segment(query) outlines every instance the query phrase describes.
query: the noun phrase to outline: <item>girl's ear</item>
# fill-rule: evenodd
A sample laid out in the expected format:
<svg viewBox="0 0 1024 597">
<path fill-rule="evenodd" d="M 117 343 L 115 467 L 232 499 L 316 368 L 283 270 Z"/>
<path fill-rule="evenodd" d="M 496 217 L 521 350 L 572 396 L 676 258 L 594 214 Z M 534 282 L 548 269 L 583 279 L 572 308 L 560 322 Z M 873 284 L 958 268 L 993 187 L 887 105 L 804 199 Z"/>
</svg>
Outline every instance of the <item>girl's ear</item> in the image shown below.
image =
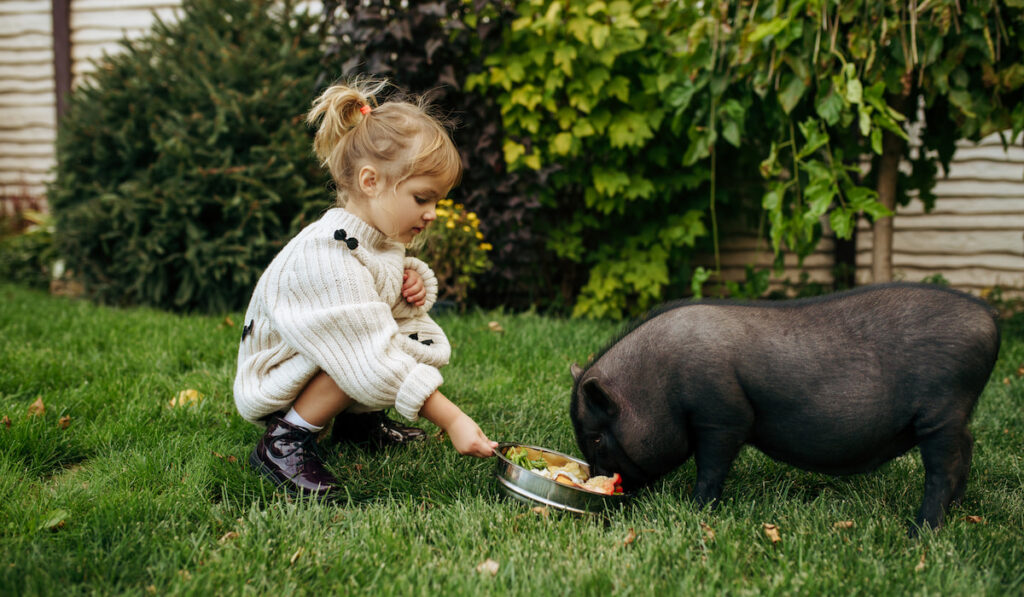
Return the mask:
<svg viewBox="0 0 1024 597">
<path fill-rule="evenodd" d="M 359 171 L 357 177 L 358 186 L 361 192 L 366 195 L 372 197 L 377 195 L 379 177 L 375 168 L 370 165 L 364 165 Z"/>
</svg>

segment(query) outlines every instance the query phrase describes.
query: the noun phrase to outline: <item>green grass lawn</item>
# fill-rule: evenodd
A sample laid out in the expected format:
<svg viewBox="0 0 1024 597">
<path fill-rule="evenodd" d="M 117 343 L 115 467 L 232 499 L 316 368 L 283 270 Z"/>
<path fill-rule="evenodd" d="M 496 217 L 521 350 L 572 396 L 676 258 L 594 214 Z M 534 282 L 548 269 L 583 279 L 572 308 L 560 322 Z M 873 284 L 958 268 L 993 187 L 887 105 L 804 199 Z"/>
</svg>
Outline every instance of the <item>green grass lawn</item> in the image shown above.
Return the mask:
<svg viewBox="0 0 1024 597">
<path fill-rule="evenodd" d="M 435 438 L 425 445 L 373 454 L 354 447 L 327 447 L 328 461 L 351 497 L 336 505 L 292 501 L 256 477 L 245 462 L 261 431 L 235 414 L 231 389 L 241 317 L 178 316 L 145 309 L 111 309 L 0 284 L 0 525 L 0 595 L 70 594 L 299 594 L 450 595 L 806 594 L 927 595 L 1021 594 L 1024 589 L 1024 413 L 1024 315 L 1004 322 L 1002 355 L 971 425 L 978 443 L 964 505 L 951 511 L 946 529 L 914 541 L 906 537 L 906 522 L 916 514 L 923 487 L 923 470 L 916 450 L 869 475 L 837 478 L 798 471 L 745 448 L 726 482 L 725 501 L 717 512 L 700 511 L 687 499 L 695 477 L 692 461 L 636 498 L 628 508 L 599 518 L 536 512 L 501 495 L 493 478 L 494 461 L 460 457 L 429 423 L 422 423 Z M 476 419 L 492 439 L 531 443 L 578 455 L 567 413 L 571 361 L 583 362 L 615 334 L 616 325 L 493 312 L 438 317 L 455 347 L 443 391 Z M 197 404 L 171 408 L 170 399 L 189 388 L 204 396 Z M 775 524 L 782 540 L 772 543 L 763 526 Z M 495 574 L 477 567 L 488 559 L 498 563 Z M 39 398 L 46 412 L 28 416 Z M 491 320 L 501 323 L 503 334 L 488 329 Z"/>
</svg>

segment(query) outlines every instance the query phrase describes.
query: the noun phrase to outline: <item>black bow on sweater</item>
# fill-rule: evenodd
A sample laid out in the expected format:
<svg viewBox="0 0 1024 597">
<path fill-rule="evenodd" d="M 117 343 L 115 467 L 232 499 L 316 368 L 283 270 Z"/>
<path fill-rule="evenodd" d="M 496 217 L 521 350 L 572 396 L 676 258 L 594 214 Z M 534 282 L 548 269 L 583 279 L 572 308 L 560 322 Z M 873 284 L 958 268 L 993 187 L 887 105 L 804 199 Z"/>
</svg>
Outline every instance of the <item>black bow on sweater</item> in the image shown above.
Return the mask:
<svg viewBox="0 0 1024 597">
<path fill-rule="evenodd" d="M 425 345 L 429 346 L 434 343 L 432 339 L 419 340 L 418 333 L 414 333 L 409 335 L 409 338 L 413 340 L 418 341 Z"/>
<path fill-rule="evenodd" d="M 343 229 L 339 229 L 334 232 L 334 239 L 340 241 L 344 241 L 350 250 L 355 250 L 358 246 L 359 242 L 356 238 L 352 237 L 348 237 L 346 231 Z"/>
</svg>

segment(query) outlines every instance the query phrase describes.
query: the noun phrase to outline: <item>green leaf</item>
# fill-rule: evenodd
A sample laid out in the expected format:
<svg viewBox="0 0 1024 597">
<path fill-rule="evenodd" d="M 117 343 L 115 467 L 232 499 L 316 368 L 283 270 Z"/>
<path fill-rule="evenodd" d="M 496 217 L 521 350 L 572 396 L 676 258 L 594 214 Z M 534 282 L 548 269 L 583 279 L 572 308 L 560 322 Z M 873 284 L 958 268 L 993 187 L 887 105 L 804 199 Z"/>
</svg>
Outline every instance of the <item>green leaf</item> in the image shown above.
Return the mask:
<svg viewBox="0 0 1024 597">
<path fill-rule="evenodd" d="M 728 99 L 719 109 L 718 121 L 722 123 L 721 127 L 722 135 L 729 143 L 738 148 L 741 141 L 741 136 L 745 123 L 745 111 L 741 103 L 733 99 Z"/>
<path fill-rule="evenodd" d="M 812 154 L 829 142 L 829 136 L 825 131 L 820 121 L 809 118 L 799 124 L 798 126 L 805 140 L 803 145 L 798 152 L 798 158 L 803 158 Z"/>
<path fill-rule="evenodd" d="M 842 97 L 835 93 L 833 88 L 830 88 L 827 94 L 820 98 L 815 106 L 816 112 L 829 126 L 834 126 L 839 122 L 841 114 L 845 106 Z"/>
<path fill-rule="evenodd" d="M 577 137 L 587 137 L 595 134 L 595 130 L 589 119 L 579 119 L 572 125 L 572 133 Z"/>
<path fill-rule="evenodd" d="M 567 155 L 572 147 L 573 135 L 567 132 L 562 132 L 555 136 L 552 142 L 552 149 L 555 154 L 560 155 Z"/>
<path fill-rule="evenodd" d="M 593 168 L 593 187 L 601 194 L 607 196 L 614 195 L 629 185 L 630 181 L 628 174 L 617 170 L 614 170 L 598 167 Z"/>
<path fill-rule="evenodd" d="M 567 44 L 563 44 L 556 48 L 553 54 L 553 64 L 564 72 L 566 76 L 572 77 L 573 73 L 573 64 L 577 57 L 577 49 L 573 46 Z"/>
<path fill-rule="evenodd" d="M 829 215 L 829 223 L 832 230 L 839 239 L 847 239 L 851 238 L 854 226 L 853 213 L 850 209 L 838 208 L 832 211 Z"/>
<path fill-rule="evenodd" d="M 525 146 L 519 143 L 510 140 L 506 140 L 503 145 L 504 157 L 506 163 L 511 164 L 515 163 L 521 155 L 522 156 L 525 152 Z"/>
<path fill-rule="evenodd" d="M 649 127 L 646 119 L 643 114 L 636 112 L 622 112 L 611 121 L 608 127 L 608 135 L 611 147 L 618 148 L 631 146 L 636 147 L 642 146 L 645 141 L 653 137 L 653 132 Z"/>
<path fill-rule="evenodd" d="M 42 522 L 38 525 L 37 530 L 56 530 L 62 527 L 69 516 L 69 512 L 61 508 L 48 511 Z"/>
<path fill-rule="evenodd" d="M 604 93 L 609 96 L 617 98 L 624 103 L 629 103 L 630 87 L 630 82 L 626 77 L 620 76 L 616 76 L 604 87 Z"/>
<path fill-rule="evenodd" d="M 786 114 L 791 113 L 803 95 L 807 87 L 802 79 L 790 73 L 783 76 L 782 88 L 778 95 L 778 100 L 782 108 Z"/>
<path fill-rule="evenodd" d="M 610 77 L 610 73 L 608 69 L 601 67 L 594 67 L 585 73 L 584 78 L 592 94 L 597 95 L 599 94 L 604 86 L 608 81 Z"/>
<path fill-rule="evenodd" d="M 790 23 L 789 19 L 780 18 L 776 18 L 758 25 L 747 35 L 748 42 L 758 42 L 767 37 L 776 35 L 785 29 Z"/>
<path fill-rule="evenodd" d="M 594 48 L 599 50 L 603 48 L 611 32 L 610 26 L 602 24 L 597 24 L 591 28 L 592 37 L 591 42 Z"/>
<path fill-rule="evenodd" d="M 692 165 L 698 161 L 709 156 L 712 147 L 717 139 L 717 132 L 712 128 L 691 124 L 687 132 L 687 135 L 690 142 L 683 157 L 683 165 L 688 166 Z"/>
<path fill-rule="evenodd" d="M 861 104 L 863 100 L 863 88 L 861 82 L 856 78 L 851 78 L 846 83 L 846 99 L 849 103 L 856 104 Z"/>
<path fill-rule="evenodd" d="M 862 104 L 858 108 L 858 116 L 859 118 L 858 123 L 860 132 L 863 136 L 867 136 L 870 134 L 871 126 L 871 113 L 870 115 L 871 108 Z"/>
<path fill-rule="evenodd" d="M 690 80 L 684 80 L 681 84 L 674 86 L 669 89 L 665 99 L 666 103 L 671 107 L 676 108 L 677 112 L 685 111 L 688 107 L 696 90 L 696 86 Z"/>
</svg>

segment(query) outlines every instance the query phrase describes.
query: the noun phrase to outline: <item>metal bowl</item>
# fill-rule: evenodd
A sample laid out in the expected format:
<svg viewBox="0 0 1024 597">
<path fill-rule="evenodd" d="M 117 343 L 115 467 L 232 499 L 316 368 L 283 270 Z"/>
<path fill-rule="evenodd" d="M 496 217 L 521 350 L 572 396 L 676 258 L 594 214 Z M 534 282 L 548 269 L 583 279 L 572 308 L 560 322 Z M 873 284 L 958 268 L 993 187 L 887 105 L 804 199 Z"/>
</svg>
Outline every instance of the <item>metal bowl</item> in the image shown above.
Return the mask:
<svg viewBox="0 0 1024 597">
<path fill-rule="evenodd" d="M 580 514 L 601 512 L 625 504 L 630 498 L 630 494 L 603 494 L 576 487 L 564 485 L 519 466 L 506 457 L 506 453 L 510 448 L 519 447 L 526 448 L 531 459 L 542 458 L 550 465 L 559 466 L 571 461 L 577 462 L 589 477 L 589 466 L 586 462 L 559 452 L 536 446 L 511 443 L 501 443 L 495 453 L 497 462 L 495 474 L 500 487 L 508 496 L 532 505 L 539 505 Z"/>
</svg>

